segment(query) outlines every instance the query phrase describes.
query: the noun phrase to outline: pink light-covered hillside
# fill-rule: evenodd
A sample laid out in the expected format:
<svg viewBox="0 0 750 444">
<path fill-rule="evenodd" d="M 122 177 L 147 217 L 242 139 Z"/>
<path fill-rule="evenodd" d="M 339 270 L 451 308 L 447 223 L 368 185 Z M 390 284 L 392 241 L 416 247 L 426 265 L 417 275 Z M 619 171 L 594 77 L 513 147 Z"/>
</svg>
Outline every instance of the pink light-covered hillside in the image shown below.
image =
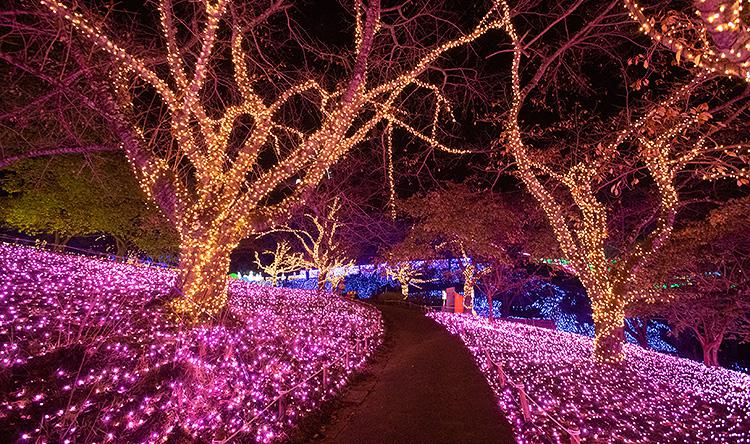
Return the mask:
<svg viewBox="0 0 750 444">
<path fill-rule="evenodd" d="M 323 293 L 256 286 L 234 281 L 230 286 L 231 303 L 221 320 L 193 327 L 182 324 L 159 302 L 166 297 L 177 275 L 171 270 L 52 253 L 29 248 L 0 245 L 0 393 L 0 441 L 59 442 L 191 442 L 232 439 L 264 442 L 282 438 L 308 412 L 343 386 L 352 372 L 362 365 L 382 339 L 381 317 L 376 310 Z M 323 382 L 322 366 L 330 365 Z M 279 406 L 278 396 L 290 389 Z"/>
</svg>

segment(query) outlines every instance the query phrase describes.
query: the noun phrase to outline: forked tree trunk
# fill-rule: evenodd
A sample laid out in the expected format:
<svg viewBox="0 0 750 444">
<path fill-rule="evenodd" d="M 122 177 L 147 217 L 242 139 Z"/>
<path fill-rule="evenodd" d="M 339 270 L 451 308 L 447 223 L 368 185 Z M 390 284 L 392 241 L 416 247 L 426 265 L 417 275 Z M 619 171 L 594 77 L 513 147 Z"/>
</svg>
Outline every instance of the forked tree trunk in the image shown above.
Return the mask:
<svg viewBox="0 0 750 444">
<path fill-rule="evenodd" d="M 721 344 L 721 340 L 715 340 L 711 342 L 700 341 L 703 353 L 703 359 L 704 365 L 711 367 L 714 366 L 719 366 L 718 359 L 718 352 Z"/>
<path fill-rule="evenodd" d="M 597 362 L 606 363 L 619 363 L 625 358 L 623 348 L 625 341 L 624 332 L 625 314 L 624 305 L 621 298 L 614 295 L 609 295 L 605 297 L 592 298 L 592 306 L 596 307 L 598 304 L 599 308 L 593 310 L 595 333 L 593 357 Z"/>
</svg>

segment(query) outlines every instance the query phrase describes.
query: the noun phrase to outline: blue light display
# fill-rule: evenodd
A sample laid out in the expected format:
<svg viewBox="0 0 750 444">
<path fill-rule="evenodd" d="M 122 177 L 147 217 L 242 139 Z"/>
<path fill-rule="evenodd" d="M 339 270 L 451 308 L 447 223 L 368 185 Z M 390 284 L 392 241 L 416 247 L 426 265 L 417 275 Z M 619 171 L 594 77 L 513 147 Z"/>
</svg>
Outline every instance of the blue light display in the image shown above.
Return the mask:
<svg viewBox="0 0 750 444">
<path fill-rule="evenodd" d="M 489 305 L 486 297 L 480 295 L 478 291 L 474 303 L 474 308 L 479 316 L 488 317 L 489 313 Z M 498 318 L 502 316 L 501 306 L 502 308 L 502 302 L 498 300 L 493 300 L 492 309 L 493 317 Z"/>
<path fill-rule="evenodd" d="M 345 281 L 345 291 L 348 292 L 352 291 L 356 293 L 358 298 L 363 299 L 368 299 L 380 292 L 384 287 L 397 285 L 397 283 L 377 272 L 362 272 L 346 276 Z"/>
</svg>

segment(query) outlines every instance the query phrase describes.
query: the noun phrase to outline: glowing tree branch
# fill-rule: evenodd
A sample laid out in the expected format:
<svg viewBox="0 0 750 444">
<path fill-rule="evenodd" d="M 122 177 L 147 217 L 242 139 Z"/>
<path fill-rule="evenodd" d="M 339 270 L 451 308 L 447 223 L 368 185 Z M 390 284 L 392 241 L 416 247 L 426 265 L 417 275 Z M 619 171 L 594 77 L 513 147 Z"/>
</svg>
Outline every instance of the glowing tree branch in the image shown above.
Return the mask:
<svg viewBox="0 0 750 444">
<path fill-rule="evenodd" d="M 671 10 L 659 16 L 648 16 L 643 7 L 633 0 L 624 0 L 625 6 L 630 14 L 641 26 L 641 31 L 676 54 L 677 63 L 682 58 L 710 72 L 744 79 L 750 82 L 750 22 L 748 22 L 748 2 L 744 0 L 693 0 L 696 19 L 682 12 Z"/>
<path fill-rule="evenodd" d="M 586 289 L 592 305 L 595 328 L 594 357 L 601 362 L 617 362 L 623 359 L 625 308 L 636 300 L 654 301 L 661 295 L 652 288 L 638 287 L 639 277 L 651 255 L 662 247 L 671 236 L 678 205 L 676 177 L 693 160 L 723 150 L 722 146 L 706 147 L 706 136 L 694 136 L 695 130 L 712 117 L 704 108 L 678 108 L 707 80 L 704 74 L 697 75 L 692 82 L 673 89 L 658 105 L 651 107 L 638 119 L 611 135 L 612 141 L 591 151 L 584 160 L 572 162 L 572 166 L 534 154 L 524 140 L 520 122 L 521 110 L 530 91 L 536 87 L 543 75 L 534 75 L 526 86 L 521 86 L 521 61 L 526 49 L 511 20 L 510 9 L 505 1 L 498 1 L 503 17 L 504 29 L 512 44 L 511 87 L 512 98 L 502 141 L 515 161 L 518 175 L 543 211 L 556 237 L 563 254 Z M 606 171 L 610 169 L 617 152 L 627 143 L 634 143 L 635 157 L 654 181 L 658 199 L 658 213 L 652 230 L 615 255 L 609 254 L 605 244 L 609 239 L 608 210 L 600 194 L 600 185 Z M 691 147 L 681 152 L 677 150 L 685 145 Z M 581 32 L 587 32 L 589 28 L 585 26 Z"/>
<path fill-rule="evenodd" d="M 471 43 L 499 25 L 493 9 L 468 33 L 425 49 L 414 57 L 380 71 L 370 64 L 377 37 L 391 38 L 381 19 L 380 0 L 370 0 L 363 12 L 361 2 L 356 2 L 356 26 L 352 68 L 344 82 L 320 82 L 311 75 L 271 98 L 269 92 L 256 89 L 255 80 L 264 75 L 274 84 L 274 75 L 249 68 L 256 65 L 246 51 L 244 22 L 230 0 L 203 1 L 198 21 L 187 17 L 176 19 L 171 0 L 161 0 L 158 5 L 163 38 L 159 43 L 164 48 L 164 69 L 153 68 L 151 59 L 140 57 L 113 39 L 96 20 L 58 0 L 39 1 L 118 63 L 113 83 L 118 110 L 128 116 L 135 116 L 136 109 L 155 100 L 141 100 L 144 84 L 160 103 L 149 107 L 147 118 L 133 119 L 125 150 L 142 187 L 172 221 L 180 236 L 181 297 L 172 304 L 177 311 L 194 317 L 218 312 L 226 303 L 226 276 L 231 251 L 247 236 L 263 232 L 287 218 L 293 208 L 303 202 L 306 191 L 318 184 L 328 168 L 370 135 L 381 124 L 401 129 L 434 148 L 453 151 L 435 138 L 436 132 L 422 133 L 404 119 L 400 104 L 417 89 L 426 89 L 436 95 L 435 107 L 442 109 L 447 101 L 438 90 L 422 78 L 432 65 L 451 49 Z M 219 51 L 222 36 L 230 35 L 232 77 L 240 97 L 231 104 L 217 106 L 204 98 L 206 89 L 220 72 L 213 62 L 224 57 Z M 315 128 L 302 130 L 290 125 L 283 110 L 301 98 L 315 100 L 320 120 Z M 201 29 L 191 29 L 197 53 L 188 54 L 177 40 L 187 23 L 199 24 Z M 231 138 L 241 118 L 254 122 L 246 138 L 237 145 Z M 144 123 L 164 122 L 169 136 L 160 138 L 144 130 Z M 261 20 L 283 9 L 277 1 L 259 16 Z M 269 166 L 262 153 L 273 148 L 277 159 Z M 330 91 L 322 83 L 341 85 Z"/>
<path fill-rule="evenodd" d="M 402 294 L 404 300 L 408 299 L 409 293 L 409 285 L 413 286 L 417 288 L 421 288 L 418 284 L 433 282 L 435 279 L 423 279 L 421 270 L 415 268 L 411 261 L 403 261 L 401 262 L 389 263 L 384 266 L 386 276 L 400 282 Z"/>
<path fill-rule="evenodd" d="M 275 251 L 265 251 L 261 254 L 272 256 L 272 261 L 268 264 L 264 265 L 260 258 L 258 252 L 255 252 L 255 262 L 260 269 L 265 273 L 270 276 L 273 286 L 277 286 L 279 276 L 301 270 L 307 267 L 308 263 L 300 252 L 291 252 L 291 245 L 285 241 L 280 241 L 276 246 Z"/>
<path fill-rule="evenodd" d="M 285 232 L 290 233 L 297 238 L 304 252 L 305 259 L 310 267 L 316 268 L 318 272 L 317 286 L 318 290 L 324 290 L 326 282 L 330 281 L 334 290 L 342 276 L 338 274 L 331 274 L 333 270 L 352 266 L 354 262 L 348 255 L 346 250 L 338 237 L 338 233 L 341 223 L 338 219 L 338 214 L 341 207 L 341 199 L 337 197 L 326 209 L 324 215 L 305 214 L 304 218 L 310 223 L 311 229 L 307 230 L 285 227 L 269 231 L 270 232 Z"/>
</svg>

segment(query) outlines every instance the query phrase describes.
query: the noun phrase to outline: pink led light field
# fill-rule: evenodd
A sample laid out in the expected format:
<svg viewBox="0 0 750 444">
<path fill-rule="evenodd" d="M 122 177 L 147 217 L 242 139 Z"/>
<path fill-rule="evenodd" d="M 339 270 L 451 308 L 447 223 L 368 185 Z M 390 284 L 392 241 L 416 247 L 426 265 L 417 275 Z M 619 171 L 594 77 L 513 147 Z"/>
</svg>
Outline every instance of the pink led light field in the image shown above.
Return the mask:
<svg viewBox="0 0 750 444">
<path fill-rule="evenodd" d="M 460 337 L 472 353 L 498 398 L 500 407 L 513 425 L 519 443 L 575 442 L 571 435 L 578 434 L 581 443 L 750 443 L 750 375 L 716 367 L 708 367 L 696 362 L 646 350 L 633 345 L 626 345 L 626 360 L 621 367 L 596 364 L 591 360 L 592 338 L 505 321 L 489 322 L 485 319 L 446 313 L 430 313 L 432 318 Z M 523 384 L 531 417 L 525 421 L 518 384 Z"/>
<path fill-rule="evenodd" d="M 382 320 L 377 310 L 323 293 L 255 286 L 235 281 L 230 284 L 230 308 L 220 321 L 188 328 L 176 320 L 163 303 L 177 275 L 170 270 L 60 254 L 0 244 L 0 442 L 197 442 L 230 440 L 267 442 L 281 439 L 305 415 L 343 386 L 352 372 L 361 367 L 382 339 Z"/>
</svg>

